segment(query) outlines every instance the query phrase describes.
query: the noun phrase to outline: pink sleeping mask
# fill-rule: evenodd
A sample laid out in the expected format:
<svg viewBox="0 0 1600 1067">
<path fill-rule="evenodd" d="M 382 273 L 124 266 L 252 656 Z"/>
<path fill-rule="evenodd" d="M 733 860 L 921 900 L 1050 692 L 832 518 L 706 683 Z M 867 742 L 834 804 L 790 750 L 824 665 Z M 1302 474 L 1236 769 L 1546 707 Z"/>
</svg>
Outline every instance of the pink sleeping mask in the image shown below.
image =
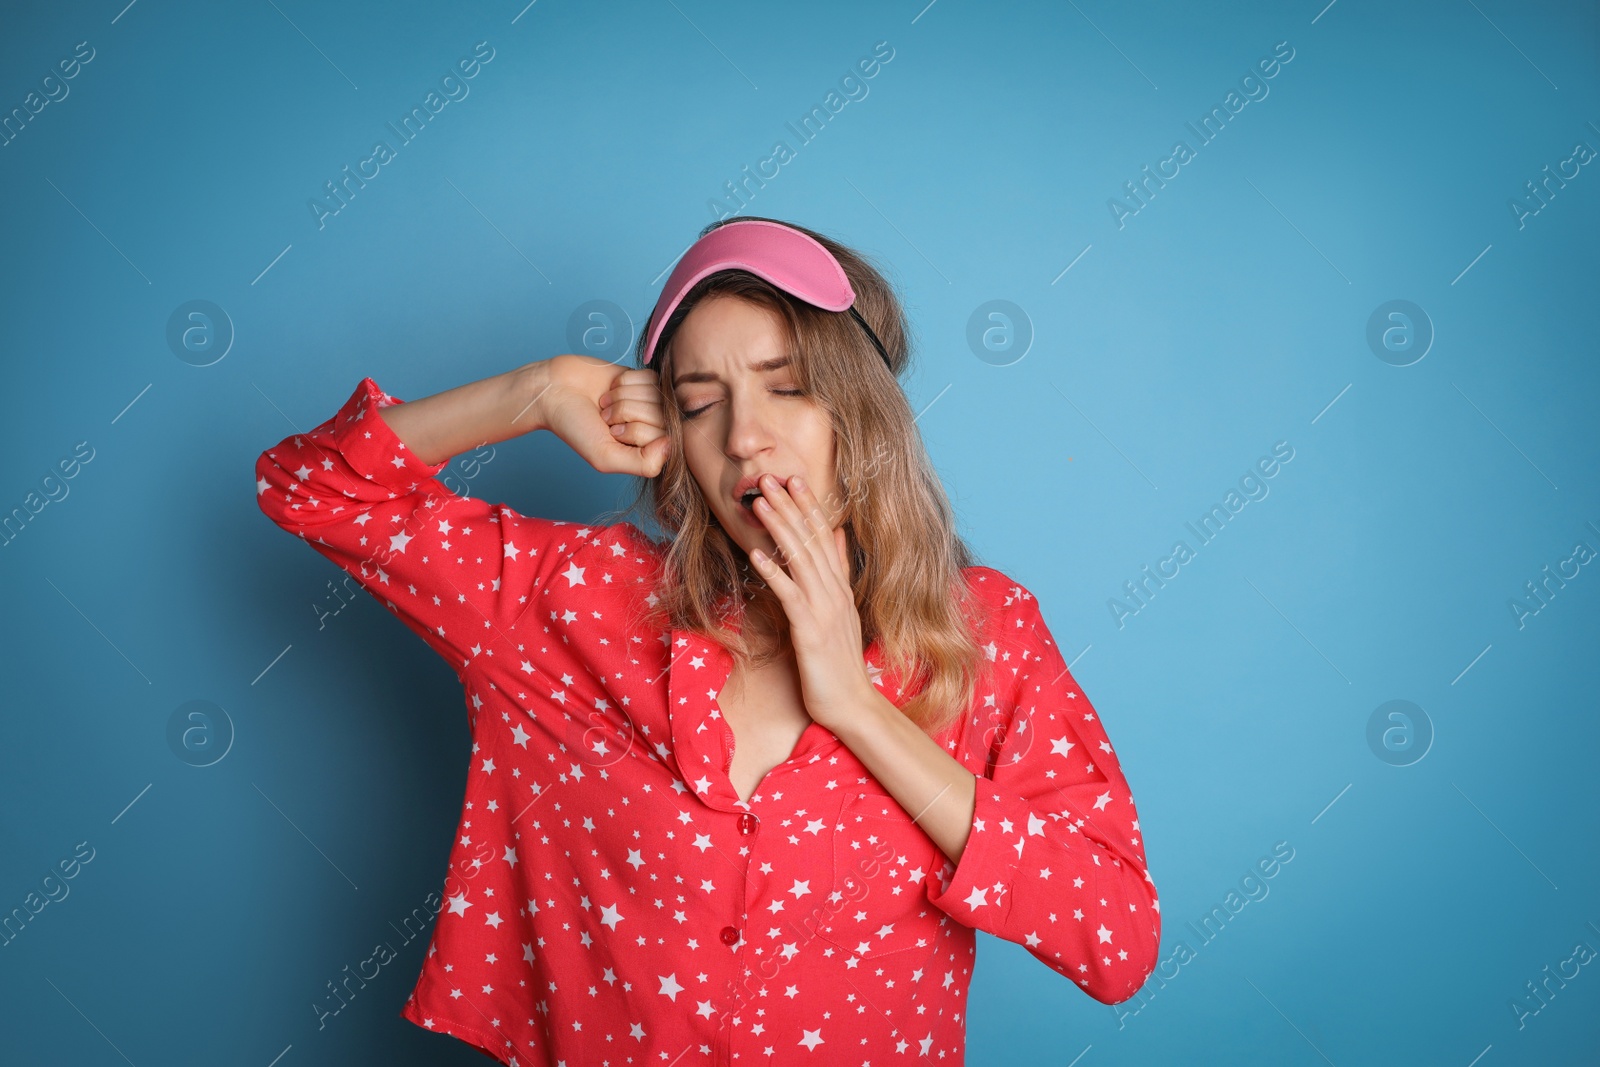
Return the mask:
<svg viewBox="0 0 1600 1067">
<path fill-rule="evenodd" d="M 741 269 L 753 273 L 788 293 L 816 307 L 833 312 L 848 312 L 855 318 L 891 370 L 892 365 L 882 343 L 854 306 L 855 294 L 841 265 L 824 246 L 799 230 L 762 220 L 743 220 L 722 225 L 697 241 L 683 256 L 670 275 L 657 302 L 643 359 L 647 367 L 652 361 L 662 330 L 689 289 L 706 277 L 720 270 Z"/>
</svg>

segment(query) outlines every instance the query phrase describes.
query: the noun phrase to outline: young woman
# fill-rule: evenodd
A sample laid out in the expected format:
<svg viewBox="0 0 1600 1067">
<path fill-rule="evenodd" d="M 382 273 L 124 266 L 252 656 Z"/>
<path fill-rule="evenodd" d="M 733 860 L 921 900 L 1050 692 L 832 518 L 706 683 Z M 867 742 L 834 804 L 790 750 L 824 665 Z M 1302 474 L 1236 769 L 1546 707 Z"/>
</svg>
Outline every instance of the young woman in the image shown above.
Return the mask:
<svg viewBox="0 0 1600 1067">
<path fill-rule="evenodd" d="M 889 285 L 863 257 L 818 233 L 774 220 L 743 218 L 710 225 L 674 269 L 642 333 L 637 369 L 568 353 L 404 404 L 366 377 L 331 420 L 269 448 L 257 461 L 258 501 L 270 518 L 346 570 L 449 662 L 464 685 L 474 745 L 463 811 L 429 952 L 402 1016 L 514 1065 L 962 1062 L 976 929 L 1016 943 L 1103 1003 L 1131 998 L 1155 966 L 1161 921 L 1132 796 L 1101 722 L 1075 683 L 1029 590 L 969 556 L 897 380 L 910 358 L 902 309 Z M 630 522 L 590 525 L 542 519 L 446 491 L 436 477 L 455 454 L 541 428 L 554 432 L 601 472 L 639 475 L 666 540 L 655 541 Z"/>
</svg>

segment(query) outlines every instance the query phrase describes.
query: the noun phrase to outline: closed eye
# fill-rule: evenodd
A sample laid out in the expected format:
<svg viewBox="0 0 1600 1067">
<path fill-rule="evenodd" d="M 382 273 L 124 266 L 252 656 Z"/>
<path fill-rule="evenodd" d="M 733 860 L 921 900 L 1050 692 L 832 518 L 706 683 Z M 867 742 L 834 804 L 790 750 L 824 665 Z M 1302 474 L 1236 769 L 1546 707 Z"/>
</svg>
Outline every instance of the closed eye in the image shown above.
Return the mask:
<svg viewBox="0 0 1600 1067">
<path fill-rule="evenodd" d="M 690 410 L 686 410 L 682 411 L 682 416 L 686 419 L 692 420 L 713 406 L 715 402 Z M 790 390 L 774 389 L 773 392 L 778 395 L 795 397 L 804 395 L 803 390 Z"/>
</svg>

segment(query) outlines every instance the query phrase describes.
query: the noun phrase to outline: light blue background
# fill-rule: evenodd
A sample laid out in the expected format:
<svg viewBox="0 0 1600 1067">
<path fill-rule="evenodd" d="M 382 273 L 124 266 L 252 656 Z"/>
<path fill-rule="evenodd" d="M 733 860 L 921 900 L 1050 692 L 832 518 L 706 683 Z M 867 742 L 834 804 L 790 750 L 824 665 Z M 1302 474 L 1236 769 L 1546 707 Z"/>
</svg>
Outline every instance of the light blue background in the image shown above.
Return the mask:
<svg viewBox="0 0 1600 1067">
<path fill-rule="evenodd" d="M 881 40 L 894 57 L 750 202 L 748 212 L 795 220 L 878 257 L 901 288 L 918 336 L 918 365 L 903 382 L 972 545 L 1032 591 L 1108 729 L 1136 796 L 1165 923 L 1163 958 L 1185 939 L 1196 956 L 1120 1011 L 1096 1003 L 1015 946 L 983 935 L 969 1027 L 970 1063 L 1579 1064 L 1600 1057 L 1600 963 L 1590 963 L 1520 1026 L 1509 1002 L 1584 943 L 1600 950 L 1597 683 L 1600 566 L 1588 564 L 1520 628 L 1507 603 L 1581 541 L 1600 550 L 1596 431 L 1597 165 L 1587 165 L 1520 229 L 1508 202 L 1581 141 L 1600 150 L 1595 7 L 1486 0 L 1269 4 L 710 4 L 181 4 L 116 1 L 64 10 L 13 4 L 0 37 L 0 111 L 15 107 L 83 39 L 96 55 L 0 154 L 4 287 L 0 508 L 15 508 L 80 440 L 96 454 L 0 554 L 7 617 L 5 731 L 0 764 L 0 912 L 10 912 L 80 840 L 97 854 L 0 955 L 0 1062 L 96 1064 L 480 1064 L 479 1052 L 398 1018 L 425 951 L 419 939 L 320 1032 L 310 1004 L 440 884 L 464 783 L 468 737 L 454 674 L 366 597 L 319 626 L 314 608 L 338 572 L 256 510 L 252 466 L 262 448 L 330 416 L 364 374 L 408 400 L 565 351 L 575 308 L 608 299 L 639 321 L 726 182 L 757 162 Z M 588 520 L 628 499 L 626 479 L 597 475 L 549 434 L 502 444 L 470 490 L 533 514 Z M 1295 457 L 1146 607 L 1119 628 L 1107 604 L 1279 440 Z M 496 58 L 321 230 L 307 203 L 483 40 Z M 1295 58 L 1120 230 L 1106 205 L 1283 40 Z M 174 708 L 197 698 L 223 706 L 237 733 L 227 757 L 204 769 L 180 762 L 165 738 Z M 1425 359 L 1396 368 L 1367 346 L 1368 316 L 1395 298 L 1420 304 L 1437 334 Z M 237 334 L 225 359 L 196 368 L 168 347 L 168 317 L 196 298 L 222 306 Z M 1420 705 L 1436 735 L 1421 761 L 1397 768 L 1368 748 L 1368 717 L 1393 698 Z M 980 359 L 966 342 L 973 311 L 997 298 L 1020 306 L 1034 335 L 1026 356 Z M 1295 856 L 1209 945 L 1187 930 L 1282 840 Z"/>
</svg>

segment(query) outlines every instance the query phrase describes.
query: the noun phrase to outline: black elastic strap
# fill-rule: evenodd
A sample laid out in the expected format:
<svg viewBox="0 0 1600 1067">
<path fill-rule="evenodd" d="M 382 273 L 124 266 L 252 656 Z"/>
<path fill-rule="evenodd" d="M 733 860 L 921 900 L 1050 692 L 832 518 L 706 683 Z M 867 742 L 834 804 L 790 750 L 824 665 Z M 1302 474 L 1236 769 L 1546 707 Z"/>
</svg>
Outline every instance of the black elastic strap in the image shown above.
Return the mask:
<svg viewBox="0 0 1600 1067">
<path fill-rule="evenodd" d="M 875 333 L 853 305 L 847 310 L 861 326 L 883 359 L 886 365 L 892 372 L 893 368 L 889 357 L 884 347 Z"/>
</svg>

